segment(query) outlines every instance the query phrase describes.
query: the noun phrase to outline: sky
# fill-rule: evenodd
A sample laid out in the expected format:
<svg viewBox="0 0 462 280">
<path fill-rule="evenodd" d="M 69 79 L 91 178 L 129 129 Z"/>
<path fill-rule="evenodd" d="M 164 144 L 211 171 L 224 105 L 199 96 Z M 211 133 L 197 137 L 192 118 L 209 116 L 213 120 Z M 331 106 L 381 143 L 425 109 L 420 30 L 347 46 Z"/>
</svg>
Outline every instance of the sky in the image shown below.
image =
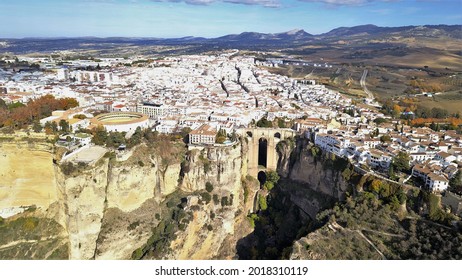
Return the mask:
<svg viewBox="0 0 462 280">
<path fill-rule="evenodd" d="M 346 27 L 367 24 L 374 24 L 380 26 L 395 26 L 437 24 L 462 24 L 462 0 L 282 0 L 0 0 L 0 38 L 47 37 L 70 37 L 87 36 L 110 37 L 114 36 L 129 37 L 146 37 L 173 38 L 187 36 L 205 37 L 209 38 L 248 31 L 270 33 L 284 32 L 295 29 L 303 29 L 310 34 L 320 34 L 338 27 Z"/>
</svg>

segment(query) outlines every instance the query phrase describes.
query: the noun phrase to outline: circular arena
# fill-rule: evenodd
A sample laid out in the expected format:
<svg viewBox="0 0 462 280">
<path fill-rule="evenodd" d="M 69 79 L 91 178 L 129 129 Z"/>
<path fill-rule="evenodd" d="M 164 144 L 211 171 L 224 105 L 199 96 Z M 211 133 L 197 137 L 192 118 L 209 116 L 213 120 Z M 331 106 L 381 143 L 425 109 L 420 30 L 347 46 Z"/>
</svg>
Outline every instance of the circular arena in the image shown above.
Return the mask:
<svg viewBox="0 0 462 280">
<path fill-rule="evenodd" d="M 140 113 L 130 112 L 113 112 L 99 115 L 91 119 L 92 126 L 101 126 L 105 127 L 107 131 L 112 132 L 128 132 L 136 130 L 137 127 L 144 129 L 149 126 L 149 120 L 148 116 Z"/>
</svg>

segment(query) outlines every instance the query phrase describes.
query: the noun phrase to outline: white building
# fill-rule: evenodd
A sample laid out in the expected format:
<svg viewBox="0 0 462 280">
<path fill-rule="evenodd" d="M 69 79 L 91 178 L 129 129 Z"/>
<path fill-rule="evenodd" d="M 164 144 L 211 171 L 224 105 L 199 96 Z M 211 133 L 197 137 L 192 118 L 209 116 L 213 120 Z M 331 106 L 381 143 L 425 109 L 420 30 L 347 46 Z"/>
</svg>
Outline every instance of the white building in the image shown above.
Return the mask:
<svg viewBox="0 0 462 280">
<path fill-rule="evenodd" d="M 214 144 L 216 140 L 216 136 L 217 132 L 215 129 L 205 123 L 198 128 L 190 132 L 189 136 L 189 140 L 190 144 Z"/>
<path fill-rule="evenodd" d="M 147 115 L 151 118 L 155 119 L 156 118 L 169 115 L 169 108 L 163 104 L 159 104 L 147 102 L 145 102 L 137 104 L 137 112 L 140 113 Z"/>
<path fill-rule="evenodd" d="M 436 191 L 440 192 L 445 190 L 447 189 L 449 185 L 449 181 L 445 176 L 436 174 L 435 173 L 431 173 L 427 176 L 426 181 L 426 187 L 432 191 Z"/>
<path fill-rule="evenodd" d="M 57 78 L 58 80 L 65 81 L 69 80 L 69 70 L 65 68 L 62 68 L 57 70 Z"/>
</svg>

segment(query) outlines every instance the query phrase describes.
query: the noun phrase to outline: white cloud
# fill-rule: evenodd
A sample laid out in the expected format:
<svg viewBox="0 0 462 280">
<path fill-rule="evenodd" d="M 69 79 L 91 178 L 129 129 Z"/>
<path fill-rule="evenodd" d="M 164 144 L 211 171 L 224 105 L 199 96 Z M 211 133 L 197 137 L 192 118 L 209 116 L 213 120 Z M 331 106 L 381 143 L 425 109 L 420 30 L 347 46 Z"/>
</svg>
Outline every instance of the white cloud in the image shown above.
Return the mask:
<svg viewBox="0 0 462 280">
<path fill-rule="evenodd" d="M 357 6 L 372 2 L 396 2 L 401 0 L 300 0 L 298 1 L 305 2 L 318 2 L 333 6 Z"/>
<path fill-rule="evenodd" d="M 281 5 L 280 1 L 278 0 L 150 0 L 153 2 L 183 2 L 187 4 L 196 5 L 207 5 L 218 2 L 222 2 L 234 4 L 253 5 L 257 5 L 267 7 L 280 7 Z"/>
<path fill-rule="evenodd" d="M 224 2 L 236 4 L 253 5 L 260 5 L 266 7 L 280 7 L 281 5 L 281 3 L 277 0 L 224 0 Z"/>
</svg>

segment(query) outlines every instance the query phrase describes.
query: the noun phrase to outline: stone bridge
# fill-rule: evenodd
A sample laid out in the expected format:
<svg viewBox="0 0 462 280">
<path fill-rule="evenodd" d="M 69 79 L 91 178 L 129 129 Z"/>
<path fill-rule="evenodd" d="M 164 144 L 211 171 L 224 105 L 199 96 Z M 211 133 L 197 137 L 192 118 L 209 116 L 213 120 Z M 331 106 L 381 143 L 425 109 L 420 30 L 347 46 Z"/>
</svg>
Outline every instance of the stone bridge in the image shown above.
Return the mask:
<svg viewBox="0 0 462 280">
<path fill-rule="evenodd" d="M 241 129 L 237 132 L 246 138 L 247 136 L 249 146 L 247 168 L 248 174 L 260 180 L 261 173 L 271 170 L 275 171 L 277 168 L 278 158 L 278 154 L 276 150 L 276 147 L 279 142 L 290 137 L 294 137 L 296 133 L 292 129 L 260 128 L 248 128 L 246 129 Z M 265 179 L 266 181 L 266 174 Z"/>
</svg>

